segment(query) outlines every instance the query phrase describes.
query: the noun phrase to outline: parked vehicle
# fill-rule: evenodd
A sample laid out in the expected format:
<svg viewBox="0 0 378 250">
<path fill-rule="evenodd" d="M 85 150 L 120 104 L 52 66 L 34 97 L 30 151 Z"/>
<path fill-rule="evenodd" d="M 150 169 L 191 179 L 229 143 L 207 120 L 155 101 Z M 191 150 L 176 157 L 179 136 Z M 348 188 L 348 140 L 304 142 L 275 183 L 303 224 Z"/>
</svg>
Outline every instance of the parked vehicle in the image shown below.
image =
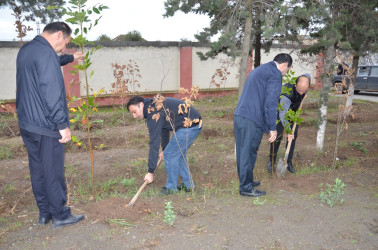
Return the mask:
<svg viewBox="0 0 378 250">
<path fill-rule="evenodd" d="M 365 66 L 358 66 L 358 69 L 355 81 L 354 90 L 355 88 L 354 92 L 357 93 L 361 91 L 378 91 L 378 65 L 367 65 Z M 344 92 L 347 91 L 350 83 L 350 80 L 348 75 L 335 75 L 337 74 L 333 75 L 332 84 L 335 90 Z M 341 82 L 344 77 L 345 79 L 345 85 Z"/>
</svg>

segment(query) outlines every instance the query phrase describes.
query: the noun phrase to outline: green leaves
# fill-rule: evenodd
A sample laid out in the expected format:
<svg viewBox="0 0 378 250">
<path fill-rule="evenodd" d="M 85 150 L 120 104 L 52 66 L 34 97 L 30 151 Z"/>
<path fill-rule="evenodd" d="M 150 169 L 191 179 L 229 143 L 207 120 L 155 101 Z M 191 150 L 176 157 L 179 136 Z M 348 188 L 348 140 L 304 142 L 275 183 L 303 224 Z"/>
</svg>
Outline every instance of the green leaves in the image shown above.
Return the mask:
<svg viewBox="0 0 378 250">
<path fill-rule="evenodd" d="M 93 11 L 97 14 L 100 14 L 100 11 L 95 7 L 93 7 Z"/>
<path fill-rule="evenodd" d="M 344 194 L 344 188 L 347 186 L 338 178 L 335 179 L 335 184 L 333 185 L 328 184 L 326 185 L 327 187 L 325 191 L 321 190 L 319 197 L 321 200 L 321 202 L 325 202 L 331 207 L 332 207 L 338 203 L 341 204 L 345 201 L 342 197 Z"/>
<path fill-rule="evenodd" d="M 300 118 L 300 116 L 302 113 L 302 109 L 297 110 L 297 112 L 294 111 L 290 109 L 286 113 L 284 117 L 285 120 L 289 122 L 284 127 L 285 132 L 292 134 L 291 125 L 292 124 L 297 123 L 297 125 L 301 125 L 303 118 Z"/>
<path fill-rule="evenodd" d="M 171 201 L 167 202 L 165 202 L 164 222 L 165 223 L 170 226 L 172 226 L 174 224 L 176 217 L 175 213 L 173 209 L 174 209 L 173 205 Z"/>
</svg>

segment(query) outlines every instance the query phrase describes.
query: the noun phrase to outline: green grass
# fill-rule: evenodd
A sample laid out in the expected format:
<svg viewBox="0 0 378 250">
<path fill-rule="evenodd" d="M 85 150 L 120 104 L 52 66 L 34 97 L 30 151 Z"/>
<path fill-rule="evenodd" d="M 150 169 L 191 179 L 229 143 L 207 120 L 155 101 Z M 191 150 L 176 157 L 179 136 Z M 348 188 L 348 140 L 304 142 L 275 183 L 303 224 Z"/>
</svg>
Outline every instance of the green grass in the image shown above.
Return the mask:
<svg viewBox="0 0 378 250">
<path fill-rule="evenodd" d="M 0 147 L 0 160 L 6 160 L 13 159 L 14 157 L 14 153 L 13 155 L 12 148 L 10 147 L 4 147 L 6 146 L 2 147 L 4 146 Z"/>
<path fill-rule="evenodd" d="M 134 169 L 136 170 L 139 175 L 140 175 L 146 171 L 147 167 L 147 159 L 143 158 L 140 158 L 132 160 L 131 164 Z"/>
<path fill-rule="evenodd" d="M 188 158 L 188 163 L 191 164 L 196 164 L 197 162 L 197 157 L 194 155 L 189 155 Z"/>
<path fill-rule="evenodd" d="M 14 188 L 13 184 L 6 184 L 5 189 L 5 193 L 9 193 L 13 191 L 14 189 Z"/>
<path fill-rule="evenodd" d="M 204 108 L 208 108 L 206 109 L 213 108 L 213 109 L 216 108 L 223 106 L 230 107 L 236 107 L 238 99 L 238 95 L 239 94 L 235 93 L 230 95 L 219 97 L 209 97 L 203 98 L 194 102 L 194 107 L 199 108 L 197 109 Z"/>
<path fill-rule="evenodd" d="M 354 158 L 349 158 L 347 159 L 343 162 L 347 165 L 345 166 L 351 167 L 355 166 L 358 161 L 358 159 Z"/>
<path fill-rule="evenodd" d="M 66 164 L 65 167 L 65 175 L 68 177 L 77 177 L 78 173 L 78 169 L 79 165 L 77 164 Z"/>
<path fill-rule="evenodd" d="M 368 155 L 369 152 L 367 148 L 362 145 L 364 145 L 367 143 L 363 141 L 360 142 L 351 142 L 350 145 L 356 149 L 360 150 L 362 152 L 366 155 Z"/>
<path fill-rule="evenodd" d="M 368 136 L 368 133 L 366 133 L 362 131 L 361 130 L 359 135 L 362 137 L 364 137 Z"/>
<path fill-rule="evenodd" d="M 124 186 L 127 187 L 131 187 L 135 185 L 135 178 L 131 178 L 129 179 L 125 178 L 121 180 L 120 179 L 120 183 Z"/>
<path fill-rule="evenodd" d="M 296 172 L 295 174 L 299 176 L 304 175 L 305 175 L 322 172 L 328 172 L 332 170 L 330 166 L 318 166 L 314 164 L 313 166 L 309 165 L 303 166 L 301 168 L 297 168 Z"/>
<path fill-rule="evenodd" d="M 221 151 L 226 151 L 227 150 L 227 146 L 223 144 L 221 144 L 219 145 L 218 146 Z"/>
</svg>

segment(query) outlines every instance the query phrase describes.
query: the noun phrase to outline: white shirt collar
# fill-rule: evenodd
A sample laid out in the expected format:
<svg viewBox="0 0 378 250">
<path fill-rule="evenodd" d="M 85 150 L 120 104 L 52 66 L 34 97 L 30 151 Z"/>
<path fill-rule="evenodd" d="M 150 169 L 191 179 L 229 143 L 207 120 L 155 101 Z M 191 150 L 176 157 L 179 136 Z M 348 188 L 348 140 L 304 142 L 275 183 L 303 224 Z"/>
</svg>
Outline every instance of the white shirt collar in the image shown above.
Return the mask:
<svg viewBox="0 0 378 250">
<path fill-rule="evenodd" d="M 279 69 L 280 70 L 278 66 L 278 63 L 274 61 L 277 67 L 277 69 Z"/>
</svg>

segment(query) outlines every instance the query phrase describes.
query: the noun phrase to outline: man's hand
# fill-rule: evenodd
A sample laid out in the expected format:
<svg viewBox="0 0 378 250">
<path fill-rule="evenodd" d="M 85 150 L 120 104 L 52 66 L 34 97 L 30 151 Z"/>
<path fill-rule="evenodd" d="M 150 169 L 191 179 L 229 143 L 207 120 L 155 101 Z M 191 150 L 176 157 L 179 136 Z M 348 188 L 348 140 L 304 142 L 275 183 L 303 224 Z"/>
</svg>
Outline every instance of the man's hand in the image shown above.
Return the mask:
<svg viewBox="0 0 378 250">
<path fill-rule="evenodd" d="M 152 183 L 154 180 L 153 174 L 151 173 L 147 173 L 144 179 L 145 182 L 146 180 L 148 184 Z"/>
<path fill-rule="evenodd" d="M 276 130 L 274 131 L 270 131 L 269 135 L 269 139 L 268 139 L 270 143 L 274 142 L 276 139 L 277 135 L 277 131 Z"/>
<path fill-rule="evenodd" d="M 294 135 L 292 134 L 288 134 L 287 138 L 288 136 L 288 142 L 290 140 L 294 140 Z"/>
<path fill-rule="evenodd" d="M 62 130 L 59 130 L 59 132 L 62 137 L 63 138 L 59 139 L 59 142 L 62 143 L 66 143 L 70 141 L 71 139 L 71 132 L 69 128 L 69 127 L 66 128 Z"/>
<path fill-rule="evenodd" d="M 159 155 L 159 159 L 164 160 L 164 152 L 161 152 Z"/>
<path fill-rule="evenodd" d="M 73 53 L 74 59 L 75 60 L 82 61 L 84 56 L 84 54 L 82 52 L 78 51 L 77 51 Z"/>
</svg>

